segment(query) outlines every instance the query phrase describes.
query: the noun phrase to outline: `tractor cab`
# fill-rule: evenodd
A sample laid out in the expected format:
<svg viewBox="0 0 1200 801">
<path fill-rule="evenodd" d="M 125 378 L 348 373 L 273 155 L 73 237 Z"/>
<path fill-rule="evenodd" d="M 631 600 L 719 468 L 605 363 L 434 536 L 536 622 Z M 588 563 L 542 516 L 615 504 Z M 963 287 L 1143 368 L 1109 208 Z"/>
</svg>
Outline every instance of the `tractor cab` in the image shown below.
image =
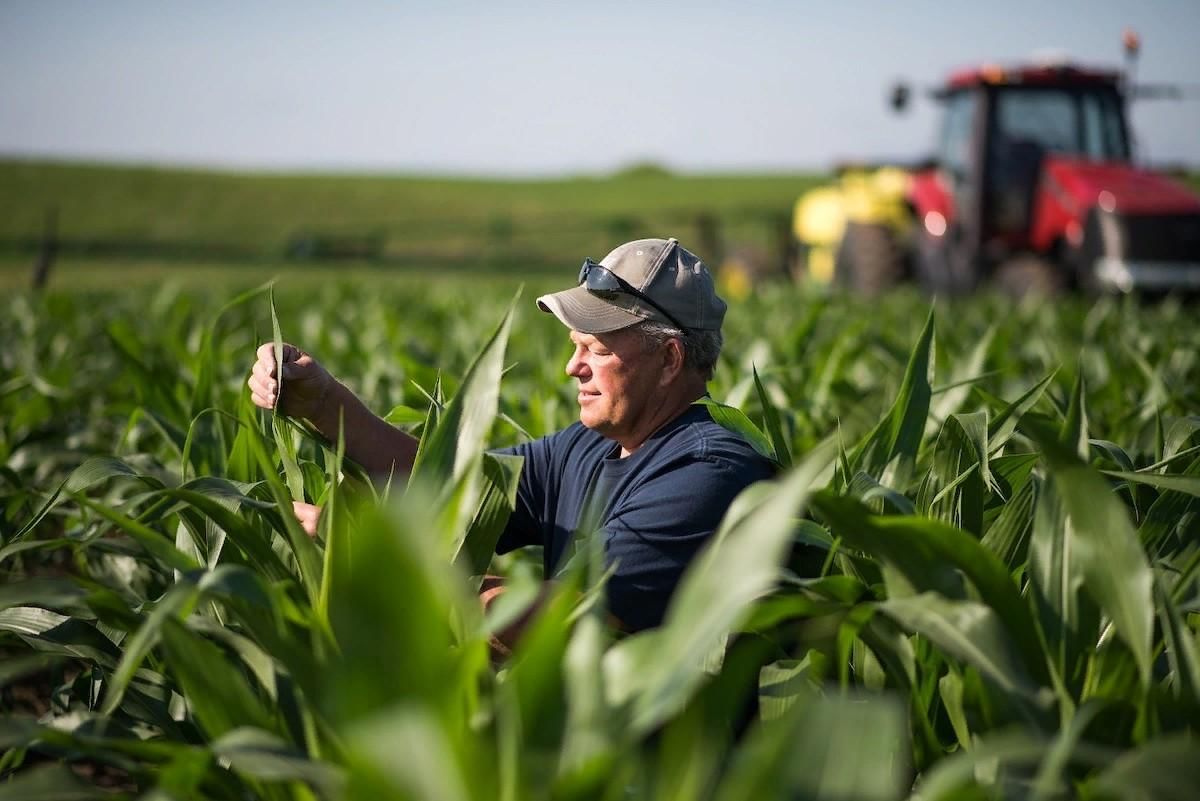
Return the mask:
<svg viewBox="0 0 1200 801">
<path fill-rule="evenodd" d="M 1151 289 L 1193 288 L 1200 283 L 1200 244 L 1194 231 L 1200 226 L 1200 202 L 1186 188 L 1167 177 L 1133 166 L 1125 111 L 1126 99 L 1121 73 L 1061 65 L 1003 68 L 987 66 L 955 73 L 933 96 L 943 104 L 943 119 L 933 166 L 913 173 L 909 196 L 918 221 L 914 270 L 929 289 L 954 292 L 969 290 L 990 278 L 1016 293 L 1056 290 L 1070 285 L 1128 291 L 1139 284 Z M 1130 228 L 1145 229 L 1148 234 L 1130 235 Z M 1157 243 L 1133 240 L 1166 237 Z M 1147 255 L 1133 252 L 1148 245 Z"/>
<path fill-rule="evenodd" d="M 836 184 L 810 191 L 798 199 L 793 217 L 797 269 L 811 280 L 836 283 L 863 293 L 878 293 L 907 278 L 915 278 L 928 292 L 961 293 L 990 284 L 1016 295 L 1079 288 L 1094 291 L 1200 291 L 1200 198 L 1179 180 L 1133 163 L 1126 107 L 1132 97 L 1183 97 L 1178 86 L 1133 85 L 1128 78 L 1140 43 L 1132 32 L 1126 34 L 1126 71 L 1083 68 L 1069 63 L 1038 63 L 1006 68 L 989 65 L 956 72 L 932 94 L 944 112 L 933 158 L 916 165 L 867 166 L 841 173 Z M 911 93 L 904 84 L 892 90 L 892 108 L 903 111 Z"/>
<path fill-rule="evenodd" d="M 956 73 L 935 96 L 944 106 L 934 169 L 914 175 L 918 193 L 928 206 L 930 197 L 940 194 L 938 230 L 944 225 L 958 260 L 994 263 L 1032 246 L 1037 198 L 1047 160 L 1102 163 L 1129 163 L 1130 149 L 1118 74 L 1063 66 L 1010 69 L 987 67 Z M 946 288 L 968 289 L 984 264 L 958 264 L 952 275 L 930 276 L 952 284 Z"/>
</svg>

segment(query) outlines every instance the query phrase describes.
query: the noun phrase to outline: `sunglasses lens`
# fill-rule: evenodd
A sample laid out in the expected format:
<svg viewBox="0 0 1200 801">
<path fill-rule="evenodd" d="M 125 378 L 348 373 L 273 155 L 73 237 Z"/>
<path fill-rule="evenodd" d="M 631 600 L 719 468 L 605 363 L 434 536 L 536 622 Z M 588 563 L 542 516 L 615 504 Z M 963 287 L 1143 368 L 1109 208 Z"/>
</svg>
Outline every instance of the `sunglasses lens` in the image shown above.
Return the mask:
<svg viewBox="0 0 1200 801">
<path fill-rule="evenodd" d="M 589 258 L 584 261 L 580 271 L 578 281 L 585 286 L 588 291 L 601 295 L 623 294 L 632 296 L 641 300 L 648 304 L 658 311 L 674 325 L 682 330 L 686 328 L 657 303 L 635 288 L 626 283 L 607 268 L 593 261 Z"/>
<path fill-rule="evenodd" d="M 589 291 L 610 293 L 623 291 L 620 280 L 606 268 L 591 261 L 585 263 L 581 273 L 581 280 Z"/>
</svg>

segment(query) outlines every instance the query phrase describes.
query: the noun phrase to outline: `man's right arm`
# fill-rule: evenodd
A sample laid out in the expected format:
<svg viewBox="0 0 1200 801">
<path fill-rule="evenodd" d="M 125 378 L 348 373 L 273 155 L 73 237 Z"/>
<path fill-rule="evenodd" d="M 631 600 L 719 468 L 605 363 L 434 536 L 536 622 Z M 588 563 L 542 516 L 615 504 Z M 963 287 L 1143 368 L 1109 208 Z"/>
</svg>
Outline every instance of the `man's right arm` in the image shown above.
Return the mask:
<svg viewBox="0 0 1200 801">
<path fill-rule="evenodd" d="M 369 410 L 363 402 L 308 354 L 287 343 L 283 348 L 283 387 L 280 393 L 273 343 L 266 343 L 259 347 L 248 383 L 253 403 L 261 408 L 275 409 L 289 416 L 307 418 L 326 439 L 336 443 L 339 435 L 339 425 L 343 420 L 346 454 L 370 473 L 385 478 L 390 475 L 406 476 L 410 474 L 418 445 L 416 439 L 389 424 Z"/>
</svg>

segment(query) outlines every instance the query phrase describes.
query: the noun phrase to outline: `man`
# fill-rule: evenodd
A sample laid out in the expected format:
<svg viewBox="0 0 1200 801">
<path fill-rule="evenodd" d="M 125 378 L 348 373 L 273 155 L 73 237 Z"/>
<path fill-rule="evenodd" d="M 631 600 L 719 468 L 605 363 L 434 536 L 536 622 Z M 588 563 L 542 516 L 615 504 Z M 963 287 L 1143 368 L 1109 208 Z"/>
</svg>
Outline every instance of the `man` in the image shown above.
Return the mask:
<svg viewBox="0 0 1200 801">
<path fill-rule="evenodd" d="M 703 262 L 673 239 L 642 239 L 619 246 L 598 263 L 585 259 L 576 287 L 537 298 L 538 308 L 554 314 L 568 329 L 575 348 L 565 371 L 578 382 L 579 422 L 547 437 L 506 450 L 525 457 L 515 509 L 496 548 L 500 554 L 525 545 L 542 545 L 547 577 L 559 566 L 583 519 L 598 520 L 608 563 L 615 568 L 608 585 L 609 612 L 630 632 L 660 624 L 673 588 L 691 559 L 715 530 L 733 498 L 749 484 L 773 476 L 774 466 L 740 437 L 713 422 L 704 406 L 693 403 L 704 396 L 722 345 L 721 327 L 726 309 Z M 372 473 L 409 472 L 418 442 L 379 418 L 307 354 L 286 345 L 282 413 L 308 418 L 326 437 L 337 437 L 339 413 L 344 414 L 346 454 Z M 255 405 L 274 409 L 276 399 L 273 346 L 262 345 L 249 382 Z M 296 512 L 311 533 L 320 510 L 299 504 Z"/>
</svg>

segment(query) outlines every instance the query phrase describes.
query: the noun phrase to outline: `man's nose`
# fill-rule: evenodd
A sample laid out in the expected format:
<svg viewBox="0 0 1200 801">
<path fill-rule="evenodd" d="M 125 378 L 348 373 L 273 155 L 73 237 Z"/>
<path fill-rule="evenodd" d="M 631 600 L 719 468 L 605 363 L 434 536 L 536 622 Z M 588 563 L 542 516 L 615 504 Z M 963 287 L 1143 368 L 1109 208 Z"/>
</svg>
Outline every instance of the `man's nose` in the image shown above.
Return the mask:
<svg viewBox="0 0 1200 801">
<path fill-rule="evenodd" d="M 569 359 L 566 365 L 566 371 L 567 375 L 577 378 L 582 378 L 586 371 L 586 365 L 577 349 Z"/>
</svg>

